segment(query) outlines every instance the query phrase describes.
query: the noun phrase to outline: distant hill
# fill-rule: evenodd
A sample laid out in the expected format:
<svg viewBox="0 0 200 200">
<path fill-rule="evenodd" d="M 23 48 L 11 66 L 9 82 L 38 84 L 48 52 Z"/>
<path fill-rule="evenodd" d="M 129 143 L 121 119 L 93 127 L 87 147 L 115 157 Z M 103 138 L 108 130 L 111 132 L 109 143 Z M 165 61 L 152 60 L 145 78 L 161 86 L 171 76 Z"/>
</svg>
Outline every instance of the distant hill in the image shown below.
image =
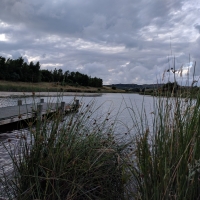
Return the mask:
<svg viewBox="0 0 200 200">
<path fill-rule="evenodd" d="M 162 87 L 164 84 L 145 84 L 141 85 L 135 84 L 113 84 L 111 85 L 105 85 L 108 87 L 115 87 L 119 89 L 125 89 L 123 90 L 133 89 L 137 89 L 135 88 L 141 89 L 145 88 L 146 89 L 150 89 Z"/>
</svg>

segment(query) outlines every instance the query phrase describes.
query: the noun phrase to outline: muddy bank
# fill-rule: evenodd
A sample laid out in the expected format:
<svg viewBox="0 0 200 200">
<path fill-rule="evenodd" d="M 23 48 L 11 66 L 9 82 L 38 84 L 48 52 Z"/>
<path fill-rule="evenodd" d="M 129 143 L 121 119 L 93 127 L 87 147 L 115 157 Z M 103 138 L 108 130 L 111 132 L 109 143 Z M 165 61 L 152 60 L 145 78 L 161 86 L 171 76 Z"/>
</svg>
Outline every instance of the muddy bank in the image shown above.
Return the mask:
<svg viewBox="0 0 200 200">
<path fill-rule="evenodd" d="M 103 94 L 99 93 L 85 93 L 79 92 L 81 93 L 69 92 L 64 92 L 60 93 L 56 92 L 34 92 L 36 93 L 28 92 L 6 92 L 0 91 L 0 98 L 13 97 L 13 98 L 22 97 L 29 97 L 33 96 L 40 97 L 46 97 L 50 96 L 48 97 L 64 96 L 86 96 L 91 97 L 96 96 L 100 96 Z"/>
</svg>

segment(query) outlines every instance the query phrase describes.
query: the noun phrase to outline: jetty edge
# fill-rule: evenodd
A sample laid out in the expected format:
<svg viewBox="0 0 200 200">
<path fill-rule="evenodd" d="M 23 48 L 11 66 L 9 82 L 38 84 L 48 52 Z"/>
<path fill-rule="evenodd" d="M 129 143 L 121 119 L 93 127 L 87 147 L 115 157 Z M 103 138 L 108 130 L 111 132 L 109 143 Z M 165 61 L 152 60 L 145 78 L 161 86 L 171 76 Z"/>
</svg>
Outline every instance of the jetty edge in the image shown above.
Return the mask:
<svg viewBox="0 0 200 200">
<path fill-rule="evenodd" d="M 54 114 L 64 115 L 69 114 L 74 112 L 78 112 L 80 105 L 79 100 L 77 99 L 72 103 L 71 104 L 63 102 L 57 103 L 49 103 L 44 102 L 44 99 L 40 99 L 39 103 L 30 104 L 26 104 L 22 105 L 22 100 L 18 100 L 18 102 L 17 106 L 12 106 L 4 107 L 0 108 L 0 133 L 18 129 L 23 128 L 31 122 L 31 123 L 35 123 L 37 121 L 41 121 L 45 118 L 48 118 Z"/>
</svg>

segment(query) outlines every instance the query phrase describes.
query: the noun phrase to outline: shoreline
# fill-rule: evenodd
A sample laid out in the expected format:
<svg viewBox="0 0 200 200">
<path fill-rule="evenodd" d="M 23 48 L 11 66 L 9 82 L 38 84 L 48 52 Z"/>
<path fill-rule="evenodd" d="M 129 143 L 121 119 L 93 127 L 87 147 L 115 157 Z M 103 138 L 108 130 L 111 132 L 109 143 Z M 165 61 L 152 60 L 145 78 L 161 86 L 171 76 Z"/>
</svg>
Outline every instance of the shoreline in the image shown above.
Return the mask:
<svg viewBox="0 0 200 200">
<path fill-rule="evenodd" d="M 29 92 L 8 92 L 0 91 L 0 98 L 13 98 L 30 97 L 34 96 L 37 97 L 48 97 L 65 96 L 80 96 L 93 97 L 102 96 L 102 93 L 87 93 L 81 92 L 77 93 L 73 92 L 59 92 L 61 93 L 55 92 L 33 92 L 35 93 Z"/>
</svg>

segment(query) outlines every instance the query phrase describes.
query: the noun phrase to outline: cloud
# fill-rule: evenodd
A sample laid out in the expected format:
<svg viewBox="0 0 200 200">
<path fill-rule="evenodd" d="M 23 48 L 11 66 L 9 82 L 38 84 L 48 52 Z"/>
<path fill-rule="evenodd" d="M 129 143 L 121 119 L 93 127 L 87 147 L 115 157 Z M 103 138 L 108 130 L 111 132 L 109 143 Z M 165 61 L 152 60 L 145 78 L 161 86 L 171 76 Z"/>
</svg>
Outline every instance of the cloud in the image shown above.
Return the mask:
<svg viewBox="0 0 200 200">
<path fill-rule="evenodd" d="M 200 43 L 199 35 L 200 27 L 199 17 L 200 3 L 196 0 L 172 0 L 164 1 L 156 0 L 152 1 L 148 0 L 135 1 L 131 0 L 87 0 L 83 1 L 73 0 L 37 0 L 33 1 L 19 0 L 2 0 L 0 10 L 0 55 L 15 58 L 21 55 L 29 61 L 40 61 L 42 68 L 53 70 L 56 67 L 65 70 L 75 71 L 78 70 L 89 75 L 103 78 L 105 84 L 124 83 L 151 83 L 157 81 L 157 77 L 161 77 L 164 70 L 167 68 L 175 55 L 177 66 L 180 66 L 188 61 L 189 53 L 191 61 L 197 61 L 196 70 L 198 76 L 200 73 L 199 65 L 200 61 L 199 54 Z"/>
<path fill-rule="evenodd" d="M 194 26 L 196 30 L 197 29 L 199 32 L 200 35 L 200 25 L 199 24 L 195 24 Z"/>
</svg>

